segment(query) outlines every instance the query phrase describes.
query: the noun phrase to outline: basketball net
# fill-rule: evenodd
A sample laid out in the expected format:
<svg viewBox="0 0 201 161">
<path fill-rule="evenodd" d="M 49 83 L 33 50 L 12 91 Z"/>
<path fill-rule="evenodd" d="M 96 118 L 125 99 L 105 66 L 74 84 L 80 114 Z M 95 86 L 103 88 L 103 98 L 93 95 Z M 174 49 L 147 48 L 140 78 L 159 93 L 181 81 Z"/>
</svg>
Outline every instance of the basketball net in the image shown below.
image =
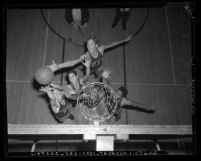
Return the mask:
<svg viewBox="0 0 201 161">
<path fill-rule="evenodd" d="M 114 113 L 117 107 L 117 100 L 116 95 L 113 89 L 107 85 L 103 83 L 99 82 L 95 82 L 88 85 L 79 93 L 77 101 L 77 106 L 80 112 L 84 118 L 88 120 L 92 123 L 94 124 L 98 124 L 101 122 L 108 120 Z"/>
</svg>

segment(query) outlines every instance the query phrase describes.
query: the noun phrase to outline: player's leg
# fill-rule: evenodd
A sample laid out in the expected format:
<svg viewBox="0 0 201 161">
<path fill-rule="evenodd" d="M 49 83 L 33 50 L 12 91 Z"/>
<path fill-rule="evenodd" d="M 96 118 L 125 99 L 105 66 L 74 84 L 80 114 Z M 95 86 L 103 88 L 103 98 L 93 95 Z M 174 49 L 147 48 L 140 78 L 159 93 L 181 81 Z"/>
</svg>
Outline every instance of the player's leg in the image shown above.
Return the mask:
<svg viewBox="0 0 201 161">
<path fill-rule="evenodd" d="M 123 29 L 126 30 L 126 27 L 128 19 L 130 15 L 131 14 L 126 13 L 128 14 L 123 15 L 122 24 Z"/>
<path fill-rule="evenodd" d="M 121 18 L 122 17 L 120 13 L 116 10 L 116 13 L 114 21 L 112 25 L 112 28 L 114 28 L 117 24 Z"/>
</svg>

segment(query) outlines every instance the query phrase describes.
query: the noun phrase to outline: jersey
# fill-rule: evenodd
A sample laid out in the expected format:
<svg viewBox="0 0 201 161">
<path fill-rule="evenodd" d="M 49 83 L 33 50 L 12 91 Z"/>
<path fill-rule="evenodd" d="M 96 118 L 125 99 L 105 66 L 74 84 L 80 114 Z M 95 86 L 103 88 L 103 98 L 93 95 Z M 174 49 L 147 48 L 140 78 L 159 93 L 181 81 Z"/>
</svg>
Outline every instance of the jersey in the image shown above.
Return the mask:
<svg viewBox="0 0 201 161">
<path fill-rule="evenodd" d="M 98 53 L 98 57 L 96 58 L 95 59 L 92 55 L 91 57 L 91 54 L 89 54 L 91 59 L 90 69 L 91 73 L 92 73 L 98 69 L 98 68 L 102 66 L 103 60 L 103 56 L 97 48 Z"/>
</svg>

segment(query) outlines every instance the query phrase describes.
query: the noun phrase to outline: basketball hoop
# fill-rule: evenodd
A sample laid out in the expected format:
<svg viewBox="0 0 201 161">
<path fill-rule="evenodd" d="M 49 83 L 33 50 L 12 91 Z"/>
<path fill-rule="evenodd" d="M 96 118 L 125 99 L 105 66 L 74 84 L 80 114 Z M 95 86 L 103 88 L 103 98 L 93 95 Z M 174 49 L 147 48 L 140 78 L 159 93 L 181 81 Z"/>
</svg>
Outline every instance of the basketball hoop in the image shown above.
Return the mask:
<svg viewBox="0 0 201 161">
<path fill-rule="evenodd" d="M 100 82 L 94 82 L 96 83 L 92 83 L 86 86 L 80 93 L 77 100 L 77 106 L 81 114 L 88 120 L 94 124 L 99 124 L 99 123 L 109 119 L 114 113 L 116 109 L 117 105 L 117 99 L 114 91 L 112 88 L 105 84 Z"/>
</svg>

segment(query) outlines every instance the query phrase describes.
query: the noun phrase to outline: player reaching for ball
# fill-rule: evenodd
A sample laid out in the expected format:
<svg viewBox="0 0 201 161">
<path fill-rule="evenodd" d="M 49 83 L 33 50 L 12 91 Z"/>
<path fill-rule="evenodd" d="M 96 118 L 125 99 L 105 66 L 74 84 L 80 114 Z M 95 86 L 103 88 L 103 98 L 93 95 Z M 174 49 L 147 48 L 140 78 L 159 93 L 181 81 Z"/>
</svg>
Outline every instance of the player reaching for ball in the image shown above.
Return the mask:
<svg viewBox="0 0 201 161">
<path fill-rule="evenodd" d="M 70 82 L 71 83 L 66 86 L 61 86 L 57 84 L 53 83 L 51 83 L 45 86 L 41 87 L 40 91 L 43 92 L 47 93 L 48 96 L 50 100 L 50 105 L 53 112 L 57 121 L 61 123 L 62 123 L 68 118 L 72 120 L 74 120 L 74 117 L 71 113 L 70 115 L 70 110 L 74 105 L 72 101 L 73 100 L 75 101 L 79 92 L 79 89 L 80 91 L 82 86 L 88 79 L 88 77 L 90 73 L 90 69 L 89 68 L 91 60 L 87 58 L 85 58 L 85 62 L 82 62 L 85 67 L 86 65 L 87 71 L 87 72 L 85 76 L 83 78 L 79 79 L 78 78 L 73 72 L 69 72 L 67 76 L 68 76 Z"/>
<path fill-rule="evenodd" d="M 99 41 L 97 37 L 93 36 L 90 36 L 87 41 L 87 52 L 78 59 L 77 60 L 69 61 L 60 64 L 56 64 L 53 60 L 53 64 L 49 66 L 53 71 L 54 71 L 71 66 L 73 66 L 76 64 L 77 64 L 85 59 L 85 57 L 89 57 L 91 60 L 90 71 L 92 72 L 89 74 L 93 74 L 96 80 L 99 81 L 104 82 L 104 79 L 108 79 L 103 77 L 103 70 L 104 72 L 103 65 L 103 61 L 104 51 L 109 49 L 112 48 L 119 46 L 119 45 L 127 43 L 133 39 L 133 35 L 129 35 L 125 40 L 114 42 L 108 45 L 99 45 L 98 41 Z"/>
<path fill-rule="evenodd" d="M 50 105 L 56 119 L 59 123 L 64 123 L 64 121 L 68 118 L 72 120 L 74 120 L 74 116 L 71 114 L 70 113 L 71 103 L 69 103 L 65 96 L 65 94 L 64 90 L 58 88 L 56 84 L 51 83 L 51 84 L 44 87 L 41 87 L 40 91 L 47 93 L 48 96 L 50 100 Z"/>
</svg>

